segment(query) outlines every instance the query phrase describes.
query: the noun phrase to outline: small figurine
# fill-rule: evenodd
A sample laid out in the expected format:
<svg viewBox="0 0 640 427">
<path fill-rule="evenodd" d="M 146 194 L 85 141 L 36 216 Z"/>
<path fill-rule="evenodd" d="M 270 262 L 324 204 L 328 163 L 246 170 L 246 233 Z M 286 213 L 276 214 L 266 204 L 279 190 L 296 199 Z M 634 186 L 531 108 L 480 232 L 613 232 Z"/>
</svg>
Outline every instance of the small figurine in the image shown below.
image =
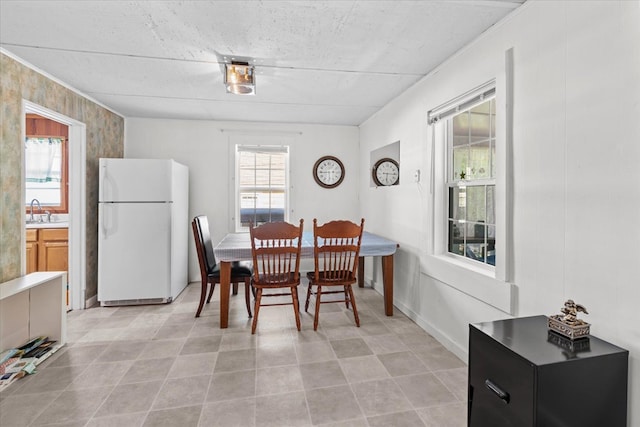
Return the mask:
<svg viewBox="0 0 640 427">
<path fill-rule="evenodd" d="M 564 306 L 561 311 L 564 315 L 561 320 L 565 323 L 574 326 L 586 323 L 581 320 L 577 319 L 577 313 L 582 312 L 586 314 L 589 314 L 585 307 L 579 304 L 577 304 L 572 300 L 570 299 L 565 302 Z"/>
<path fill-rule="evenodd" d="M 590 332 L 590 324 L 582 320 L 577 318 L 578 311 L 589 314 L 586 308 L 580 304 L 576 304 L 573 300 L 569 299 L 564 303 L 564 307 L 561 310 L 562 314 L 548 316 L 548 328 L 552 331 L 560 334 L 572 340 L 580 338 L 588 337 Z"/>
</svg>

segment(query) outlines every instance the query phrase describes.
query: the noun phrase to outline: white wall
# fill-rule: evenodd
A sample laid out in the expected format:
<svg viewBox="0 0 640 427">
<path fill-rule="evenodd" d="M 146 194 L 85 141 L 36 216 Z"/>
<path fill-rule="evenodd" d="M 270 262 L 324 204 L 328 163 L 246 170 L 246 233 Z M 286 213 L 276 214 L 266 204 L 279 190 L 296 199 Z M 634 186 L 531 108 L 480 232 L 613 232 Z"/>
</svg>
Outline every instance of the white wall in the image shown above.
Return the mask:
<svg viewBox="0 0 640 427">
<path fill-rule="evenodd" d="M 233 231 L 229 208 L 234 196 L 231 179 L 234 173 L 231 159 L 233 151 L 228 139 L 241 134 L 279 136 L 293 139 L 290 149 L 290 179 L 292 186 L 290 196 L 290 221 L 296 222 L 303 217 L 305 230 L 312 230 L 313 219 L 317 218 L 320 223 L 333 219 L 359 220 L 359 208 L 357 196 L 359 180 L 358 127 L 201 121 L 130 118 L 126 120 L 125 143 L 125 158 L 171 158 L 190 167 L 189 214 L 191 218 L 200 214 L 208 215 L 214 243 L 222 239 L 227 232 Z M 333 155 L 341 159 L 345 167 L 345 180 L 335 189 L 324 189 L 316 184 L 312 175 L 312 168 L 317 159 L 324 155 Z M 200 279 L 192 233 L 190 233 L 189 279 L 195 281 Z"/>
<path fill-rule="evenodd" d="M 315 215 L 322 221 L 332 218 L 366 218 L 366 228 L 400 242 L 395 264 L 395 304 L 462 358 L 466 359 L 468 323 L 518 316 L 557 313 L 566 298 L 572 298 L 590 309 L 586 320 L 592 323 L 592 334 L 630 350 L 629 425 L 640 426 L 640 284 L 638 280 L 640 229 L 640 179 L 635 171 L 640 162 L 640 4 L 636 1 L 530 1 L 367 121 L 359 128 L 343 127 L 148 119 L 126 120 L 125 157 L 172 158 L 190 167 L 190 215 L 207 214 L 214 225 L 213 237 L 217 242 L 228 230 L 219 225 L 227 223 L 230 180 L 228 133 L 220 129 L 300 132 L 292 150 L 292 218 L 303 217 L 308 228 Z M 429 188 L 429 129 L 426 123 L 427 111 L 495 77 L 504 83 L 506 49 L 514 51 L 513 198 L 513 312 L 508 314 L 458 289 L 470 284 L 445 282 L 425 263 L 431 218 Z M 401 185 L 387 188 L 369 188 L 370 151 L 400 140 Z M 317 158 L 326 154 L 337 155 L 347 168 L 345 181 L 335 190 L 324 190 L 314 183 L 310 169 Z M 366 277 L 379 287 L 380 267 L 368 262 Z M 191 242 L 190 278 L 198 280 L 197 263 Z M 421 169 L 422 182 L 413 183 L 413 173 Z"/>
<path fill-rule="evenodd" d="M 640 229 L 640 180 L 636 171 L 640 161 L 640 1 L 530 1 L 388 105 L 361 126 L 360 141 L 360 168 L 368 167 L 370 151 L 400 139 L 401 184 L 394 188 L 370 189 L 367 181 L 360 182 L 361 209 L 371 231 L 387 235 L 400 242 L 395 275 L 395 304 L 460 356 L 466 359 L 468 323 L 506 318 L 509 314 L 457 289 L 470 284 L 444 282 L 425 262 L 431 219 L 429 188 L 429 130 L 425 117 L 429 110 L 495 77 L 500 91 L 504 88 L 505 51 L 514 48 L 513 192 L 513 316 L 557 314 L 568 297 L 588 307 L 592 334 L 630 350 L 629 423 L 633 426 L 640 426 L 640 283 L 638 276 Z M 418 184 L 412 182 L 413 171 L 420 168 L 423 180 Z"/>
</svg>

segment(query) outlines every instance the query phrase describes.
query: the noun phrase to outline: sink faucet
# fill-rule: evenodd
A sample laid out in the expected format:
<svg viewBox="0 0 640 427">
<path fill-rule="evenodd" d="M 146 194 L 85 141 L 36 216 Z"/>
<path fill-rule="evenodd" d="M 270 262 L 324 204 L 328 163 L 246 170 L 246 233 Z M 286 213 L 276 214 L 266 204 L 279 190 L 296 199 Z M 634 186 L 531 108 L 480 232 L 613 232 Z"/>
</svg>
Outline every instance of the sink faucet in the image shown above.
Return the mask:
<svg viewBox="0 0 640 427">
<path fill-rule="evenodd" d="M 37 203 L 38 208 L 41 213 L 42 209 L 40 202 L 38 201 L 40 200 L 33 198 L 30 204 L 30 222 L 33 223 L 34 221 L 33 210 L 34 206 L 34 202 Z M 40 219 L 42 219 L 41 216 Z"/>
</svg>

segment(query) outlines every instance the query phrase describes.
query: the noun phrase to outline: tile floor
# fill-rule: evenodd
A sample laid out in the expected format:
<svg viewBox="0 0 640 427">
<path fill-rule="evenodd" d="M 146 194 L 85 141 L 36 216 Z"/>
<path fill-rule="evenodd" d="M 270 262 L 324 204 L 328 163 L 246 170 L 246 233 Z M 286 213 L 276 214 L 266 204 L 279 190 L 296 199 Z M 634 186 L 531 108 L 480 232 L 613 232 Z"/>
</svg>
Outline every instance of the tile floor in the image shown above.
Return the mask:
<svg viewBox="0 0 640 427">
<path fill-rule="evenodd" d="M 200 291 L 200 283 L 193 283 L 170 305 L 98 308 L 68 313 L 68 344 L 40 366 L 38 372 L 17 382 L 0 394 L 0 423 L 2 427 L 51 425 L 100 427 L 171 426 L 353 426 L 466 426 L 466 365 L 396 309 L 393 317 L 384 317 L 382 296 L 370 288 L 355 288 L 362 327 L 357 328 L 343 304 L 328 304 L 321 307 L 319 330 L 313 332 L 313 314 L 302 313 L 302 332 L 296 330 L 291 306 L 262 307 L 256 335 L 251 335 L 242 290 L 231 298 L 229 329 L 219 330 L 219 289 L 210 304 L 206 305 L 200 318 L 194 318 Z"/>
</svg>

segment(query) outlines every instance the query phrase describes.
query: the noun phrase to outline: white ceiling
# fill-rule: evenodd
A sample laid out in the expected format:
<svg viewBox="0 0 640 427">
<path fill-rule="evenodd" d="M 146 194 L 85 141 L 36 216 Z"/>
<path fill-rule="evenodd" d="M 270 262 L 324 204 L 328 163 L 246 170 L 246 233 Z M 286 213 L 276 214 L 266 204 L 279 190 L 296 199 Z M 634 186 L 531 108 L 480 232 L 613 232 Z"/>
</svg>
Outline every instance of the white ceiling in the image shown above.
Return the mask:
<svg viewBox="0 0 640 427">
<path fill-rule="evenodd" d="M 0 5 L 0 46 L 4 49 L 127 117 L 140 117 L 358 125 L 492 25 L 521 5 L 526 0 L 458 0 L 388 1 L 356 0 L 326 1 L 2 1 Z M 252 59 L 256 65 L 257 93 L 254 97 L 226 94 L 223 83 L 222 64 L 232 58 Z"/>
</svg>

